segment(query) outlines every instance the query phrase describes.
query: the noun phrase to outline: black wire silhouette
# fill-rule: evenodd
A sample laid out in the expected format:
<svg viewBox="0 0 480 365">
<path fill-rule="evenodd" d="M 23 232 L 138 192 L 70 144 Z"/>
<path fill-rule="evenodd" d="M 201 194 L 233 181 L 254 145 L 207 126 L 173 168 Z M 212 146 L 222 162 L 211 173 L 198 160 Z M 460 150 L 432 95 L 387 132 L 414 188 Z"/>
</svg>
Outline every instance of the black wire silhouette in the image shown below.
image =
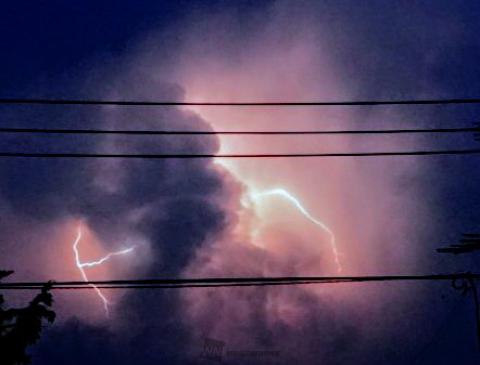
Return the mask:
<svg viewBox="0 0 480 365">
<path fill-rule="evenodd" d="M 253 286 L 286 285 L 321 284 L 355 283 L 364 282 L 418 281 L 439 281 L 463 279 L 480 279 L 480 274 L 468 273 L 457 273 L 453 274 L 408 275 L 363 276 L 307 276 L 285 277 L 236 277 L 214 278 L 186 278 L 121 280 L 91 281 L 87 282 L 83 281 L 51 281 L 51 289 L 93 289 L 92 284 L 99 288 L 116 289 L 149 289 L 208 287 Z M 37 289 L 47 284 L 43 282 L 2 282 L 0 285 L 0 290 L 4 290 L 13 289 L 17 290 L 32 289 Z"/>
<path fill-rule="evenodd" d="M 480 149 L 466 149 L 464 150 L 446 150 L 402 151 L 378 152 L 333 153 L 292 153 L 250 154 L 129 154 L 75 153 L 39 153 L 17 152 L 0 152 L 0 157 L 9 158 L 114 158 L 137 159 L 194 159 L 217 158 L 312 158 L 347 157 L 374 157 L 397 156 L 418 156 L 453 155 L 473 155 L 480 154 Z"/>
<path fill-rule="evenodd" d="M 90 135 L 101 134 L 124 135 L 318 135 L 367 134 L 405 134 L 428 133 L 443 134 L 452 133 L 480 132 L 480 127 L 446 128 L 401 129 L 365 130 L 316 130 L 268 131 L 218 131 L 172 130 L 116 130 L 94 129 L 70 129 L 48 128 L 24 128 L 0 127 L 0 133 L 25 134 L 86 134 Z"/>
<path fill-rule="evenodd" d="M 368 106 L 391 105 L 438 105 L 461 104 L 480 104 L 480 98 L 456 98 L 434 99 L 413 99 L 391 100 L 372 100 L 350 101 L 264 101 L 256 102 L 252 101 L 236 102 L 217 102 L 173 101 L 111 100 L 87 99 L 60 99 L 54 98 L 50 99 L 44 98 L 0 98 L 0 104 L 27 104 L 50 105 L 106 105 L 129 106 L 238 106 L 274 106 L 278 107 L 293 106 Z"/>
</svg>

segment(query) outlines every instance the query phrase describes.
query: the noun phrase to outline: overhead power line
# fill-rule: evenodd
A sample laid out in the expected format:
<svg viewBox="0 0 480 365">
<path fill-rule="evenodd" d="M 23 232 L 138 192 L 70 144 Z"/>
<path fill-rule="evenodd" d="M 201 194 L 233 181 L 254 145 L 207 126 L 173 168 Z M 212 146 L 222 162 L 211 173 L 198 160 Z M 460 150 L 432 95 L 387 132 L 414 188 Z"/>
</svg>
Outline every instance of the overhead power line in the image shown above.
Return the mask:
<svg viewBox="0 0 480 365">
<path fill-rule="evenodd" d="M 130 100 L 108 100 L 86 99 L 67 99 L 27 98 L 0 98 L 0 104 L 11 104 L 9 105 L 22 104 L 55 105 L 106 105 L 129 106 L 275 106 L 279 107 L 286 106 L 368 106 L 391 105 L 437 105 L 460 104 L 480 104 L 480 98 L 456 98 L 434 99 L 416 99 L 382 100 L 344 101 L 267 101 L 255 102 L 251 101 L 237 102 L 220 102 L 170 101 L 152 101 Z"/>
<path fill-rule="evenodd" d="M 94 129 L 66 129 L 44 128 L 0 128 L 0 133 L 27 134 L 100 134 L 127 135 L 320 135 L 353 134 L 403 134 L 426 133 L 453 133 L 476 132 L 480 132 L 480 127 L 465 127 L 461 128 L 435 128 L 413 129 L 397 129 L 375 130 L 305 130 L 283 131 L 207 131 L 181 130 L 116 130 Z"/>
<path fill-rule="evenodd" d="M 422 156 L 445 155 L 469 155 L 480 154 L 480 149 L 466 149 L 464 150 L 403 151 L 375 152 L 339 153 L 295 153 L 273 154 L 113 154 L 91 153 L 34 153 L 12 152 L 0 152 L 0 157 L 9 158 L 73 158 L 77 159 L 82 158 L 113 158 L 136 159 L 194 159 L 217 158 L 315 158 L 342 157 L 376 157 L 399 156 Z"/>
<path fill-rule="evenodd" d="M 458 273 L 454 274 L 405 275 L 363 276 L 308 276 L 286 277 L 238 277 L 216 278 L 198 278 L 164 279 L 124 280 L 90 281 L 86 282 L 82 281 L 66 281 L 50 282 L 53 289 L 93 289 L 93 285 L 98 288 L 121 289 L 142 289 L 201 287 L 255 286 L 282 285 L 325 284 L 369 282 L 415 281 L 438 281 L 470 279 L 480 279 L 480 274 L 466 273 Z M 0 283 L 0 290 L 38 289 L 46 285 L 48 282 L 9 282 L 5 283 Z"/>
</svg>

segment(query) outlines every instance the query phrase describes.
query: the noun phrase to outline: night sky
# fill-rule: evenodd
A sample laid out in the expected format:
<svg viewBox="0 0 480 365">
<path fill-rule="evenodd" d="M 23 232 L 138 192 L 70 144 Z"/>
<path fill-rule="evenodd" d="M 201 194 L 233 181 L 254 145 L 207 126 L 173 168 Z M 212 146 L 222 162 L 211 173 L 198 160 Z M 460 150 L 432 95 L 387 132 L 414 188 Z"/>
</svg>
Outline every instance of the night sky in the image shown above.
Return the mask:
<svg viewBox="0 0 480 365">
<path fill-rule="evenodd" d="M 457 242 L 463 232 L 480 232 L 480 206 L 478 156 L 456 156 L 254 160 L 250 159 L 144 160 L 106 159 L 0 159 L 0 269 L 15 269 L 14 281 L 83 280 L 74 251 L 75 241 L 83 262 L 95 261 L 111 252 L 127 251 L 85 271 L 91 280 L 188 277 L 347 275 L 385 275 L 478 272 L 478 253 L 459 255 L 438 254 L 435 249 Z M 0 28 L 0 97 L 174 101 L 326 101 L 382 99 L 480 98 L 480 3 L 476 1 L 206 1 L 117 1 L 19 1 L 2 4 Z M 224 362 L 230 364 L 425 364 L 476 364 L 480 359 L 472 298 L 455 290 L 446 282 L 332 284 L 315 286 L 158 290 L 103 290 L 107 305 L 97 291 L 53 291 L 57 321 L 44 329 L 41 340 L 29 349 L 33 364 L 209 364 L 215 361 L 201 356 L 206 338 L 225 343 Z M 316 107 L 167 107 L 0 105 L 0 127 L 213 131 L 268 130 L 447 128 L 470 127 L 480 122 L 480 106 L 470 105 Z M 0 152 L 145 153 L 166 154 L 289 153 L 433 150 L 479 148 L 471 133 L 437 135 L 349 136 L 216 136 L 0 135 Z M 278 351 L 274 359 L 236 356 L 228 351 Z M 4 293 L 10 305 L 23 305 L 34 292 Z"/>
</svg>

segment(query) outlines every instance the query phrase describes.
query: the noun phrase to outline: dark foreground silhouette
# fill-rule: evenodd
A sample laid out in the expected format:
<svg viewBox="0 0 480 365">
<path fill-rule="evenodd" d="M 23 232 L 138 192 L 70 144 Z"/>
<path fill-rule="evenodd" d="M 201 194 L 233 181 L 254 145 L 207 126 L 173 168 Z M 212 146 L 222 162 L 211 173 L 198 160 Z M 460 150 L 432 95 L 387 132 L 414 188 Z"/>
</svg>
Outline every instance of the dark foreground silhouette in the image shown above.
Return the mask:
<svg viewBox="0 0 480 365">
<path fill-rule="evenodd" d="M 476 233 L 464 233 L 458 244 L 453 244 L 447 247 L 439 248 L 438 247 L 437 252 L 442 253 L 447 253 L 458 254 L 469 253 L 477 251 L 480 251 L 480 234 Z"/>
<path fill-rule="evenodd" d="M 22 365 L 30 363 L 30 356 L 26 354 L 27 348 L 39 340 L 44 320 L 53 323 L 55 318 L 55 313 L 51 309 L 53 302 L 53 298 L 50 292 L 51 284 L 47 284 L 41 289 L 41 293 L 36 296 L 26 307 L 5 309 L 4 307 L 5 303 L 3 295 L 0 295 L 0 364 L 5 365 Z M 5 277 L 13 273 L 13 271 L 0 271 L 0 280 Z"/>
</svg>

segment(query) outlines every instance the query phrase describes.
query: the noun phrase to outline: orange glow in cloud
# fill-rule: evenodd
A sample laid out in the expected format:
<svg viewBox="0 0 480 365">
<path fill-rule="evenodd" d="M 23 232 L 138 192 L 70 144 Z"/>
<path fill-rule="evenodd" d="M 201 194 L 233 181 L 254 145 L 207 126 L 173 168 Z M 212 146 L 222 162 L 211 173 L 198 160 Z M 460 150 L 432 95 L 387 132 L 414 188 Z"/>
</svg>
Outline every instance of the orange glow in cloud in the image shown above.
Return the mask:
<svg viewBox="0 0 480 365">
<path fill-rule="evenodd" d="M 109 253 L 121 251 L 135 245 L 135 251 L 124 255 L 117 255 L 97 265 L 84 265 L 83 269 L 89 280 L 107 280 L 118 279 L 136 275 L 135 273 L 142 272 L 143 264 L 148 261 L 148 246 L 141 241 L 131 237 L 126 237 L 119 242 L 109 243 L 104 242 L 91 230 L 86 222 L 79 219 L 70 218 L 47 226 L 33 226 L 26 232 L 16 233 L 20 242 L 29 242 L 25 251 L 25 267 L 20 267 L 14 275 L 15 281 L 32 280 L 45 281 L 49 280 L 72 281 L 84 281 L 85 279 L 78 267 L 73 245 L 79 237 L 79 229 L 82 235 L 77 246 L 80 261 L 85 264 L 97 262 L 101 259 L 107 257 Z M 111 323 L 116 313 L 116 306 L 126 292 L 122 290 L 114 290 L 102 289 L 101 293 L 108 302 L 108 306 L 111 316 L 107 317 L 103 300 L 96 289 L 84 289 L 80 290 L 54 290 L 55 309 L 60 322 L 75 317 L 90 323 Z M 27 300 L 29 293 L 21 293 L 21 301 Z M 36 269 L 32 271 L 28 270 L 28 266 Z"/>
<path fill-rule="evenodd" d="M 316 50 L 307 43 L 300 43 L 290 48 L 288 52 L 283 49 L 254 50 L 252 56 L 245 59 L 241 65 L 230 66 L 221 55 L 217 58 L 205 60 L 200 59 L 195 68 L 187 66 L 184 70 L 182 81 L 186 88 L 186 99 L 198 101 L 217 100 L 225 101 L 271 100 L 274 94 L 274 101 L 289 100 L 307 100 L 310 93 L 319 98 L 334 94 L 340 94 L 341 88 L 328 72 L 318 80 L 309 80 L 308 74 L 314 66 Z M 323 171 L 313 172 L 312 165 L 317 165 L 319 161 L 305 160 L 297 160 L 293 163 L 287 160 L 239 160 L 217 159 L 218 163 L 226 168 L 238 178 L 246 187 L 247 192 L 263 191 L 279 187 L 299 200 L 306 203 L 306 210 L 330 227 L 333 218 L 330 214 L 332 195 L 328 190 L 327 180 L 320 175 L 342 172 L 335 162 L 320 162 Z M 349 117 L 349 112 L 338 115 L 332 112 L 306 108 L 260 108 L 242 107 L 238 108 L 222 107 L 197 107 L 193 110 L 212 124 L 215 130 L 268 130 L 313 129 L 331 118 Z M 325 151 L 330 148 L 341 148 L 345 146 L 345 141 L 322 140 L 319 146 L 319 139 L 277 136 L 220 136 L 220 153 L 233 153 L 292 152 Z M 292 218 L 288 227 L 301 232 L 310 222 L 296 220 Z M 262 199 L 257 205 L 276 205 L 275 199 Z M 295 207 L 282 211 L 282 215 L 291 217 L 296 214 Z M 312 84 L 318 81 L 321 86 L 312 88 Z M 327 66 L 328 60 L 321 60 Z M 199 68 L 203 72 L 196 72 Z M 269 218 L 263 215 L 264 220 Z"/>
<path fill-rule="evenodd" d="M 419 168 L 418 159 L 353 159 L 341 158 L 323 159 L 216 159 L 217 164 L 234 175 L 245 187 L 246 201 L 252 192 L 274 189 L 283 189 L 300 201 L 311 215 L 322 221 L 336 236 L 336 244 L 345 274 L 382 272 L 383 265 L 374 258 L 379 254 L 376 245 L 388 224 L 392 233 L 398 233 L 407 224 L 408 197 L 395 196 L 397 177 Z M 198 101 L 299 101 L 352 99 L 349 83 L 343 79 L 319 41 L 308 34 L 299 34 L 296 39 L 280 44 L 267 38 L 258 40 L 260 45 L 244 51 L 249 57 L 237 57 L 221 51 L 181 58 L 187 60 L 195 60 L 194 64 L 185 63 L 179 67 L 178 76 L 186 90 L 185 100 Z M 240 130 L 280 130 L 361 129 L 357 122 L 358 114 L 354 108 L 284 107 L 218 107 L 198 106 L 190 108 L 211 124 L 215 130 L 229 131 Z M 220 153 L 266 153 L 333 152 L 407 149 L 415 143 L 414 139 L 338 136 L 244 136 L 220 135 Z M 402 115 L 387 108 L 369 111 L 369 121 L 381 128 L 383 123 L 402 119 Z M 292 219 L 296 212 L 291 208 L 276 212 L 270 211 L 269 217 L 262 215 L 262 220 L 269 220 L 280 214 L 290 220 L 289 228 L 300 234 L 311 222 Z M 393 247 L 399 268 L 403 263 L 413 268 L 414 262 L 397 247 Z M 277 204 L 273 198 L 260 202 L 261 206 Z M 403 209 L 398 215 L 396 209 Z M 388 169 L 389 175 L 383 174 Z"/>
<path fill-rule="evenodd" d="M 218 238 L 208 247 L 201 248 L 183 275 L 192 277 L 338 275 L 341 264 L 343 275 L 374 275 L 414 272 L 418 267 L 416 242 L 406 237 L 414 237 L 418 224 L 410 219 L 420 206 L 418 196 L 424 188 L 417 184 L 401 190 L 400 183 L 422 169 L 422 162 L 417 158 L 377 159 L 343 158 L 307 159 L 215 159 L 218 169 L 230 172 L 244 188 L 239 197 L 241 203 L 236 208 L 240 218 L 229 232 Z M 322 43 L 315 25 L 310 33 L 300 31 L 286 40 L 273 34 L 261 35 L 246 49 L 231 51 L 193 41 L 186 46 L 183 64 L 178 65 L 178 78 L 186 91 L 185 100 L 222 102 L 348 100 L 357 99 L 352 91 L 359 87 L 345 80 Z M 366 318 L 391 300 L 399 308 L 413 298 L 393 291 L 380 290 L 378 286 L 347 285 L 337 285 L 250 289 L 229 289 L 182 292 L 186 322 L 193 330 L 230 341 L 248 342 L 259 325 L 259 317 L 272 332 L 280 322 L 288 326 L 291 335 L 319 316 L 319 309 L 363 313 Z M 383 129 L 389 123 L 401 122 L 407 124 L 400 110 L 386 107 L 368 110 L 368 122 L 358 108 L 197 106 L 188 108 L 197 113 L 218 131 L 331 130 L 373 128 Z M 419 142 L 414 137 L 290 136 L 246 136 L 220 135 L 220 154 L 353 152 L 387 150 L 407 150 Z M 303 211 L 290 201 L 276 197 L 254 201 L 255 193 L 269 191 L 280 188 L 301 203 Z M 380 325 L 371 332 L 388 333 L 389 329 Z M 356 325 L 372 325 L 360 320 Z M 312 218 L 324 225 L 312 224 Z M 332 235 L 336 243 L 332 251 Z M 212 306 L 220 309 L 211 313 Z"/>
</svg>

